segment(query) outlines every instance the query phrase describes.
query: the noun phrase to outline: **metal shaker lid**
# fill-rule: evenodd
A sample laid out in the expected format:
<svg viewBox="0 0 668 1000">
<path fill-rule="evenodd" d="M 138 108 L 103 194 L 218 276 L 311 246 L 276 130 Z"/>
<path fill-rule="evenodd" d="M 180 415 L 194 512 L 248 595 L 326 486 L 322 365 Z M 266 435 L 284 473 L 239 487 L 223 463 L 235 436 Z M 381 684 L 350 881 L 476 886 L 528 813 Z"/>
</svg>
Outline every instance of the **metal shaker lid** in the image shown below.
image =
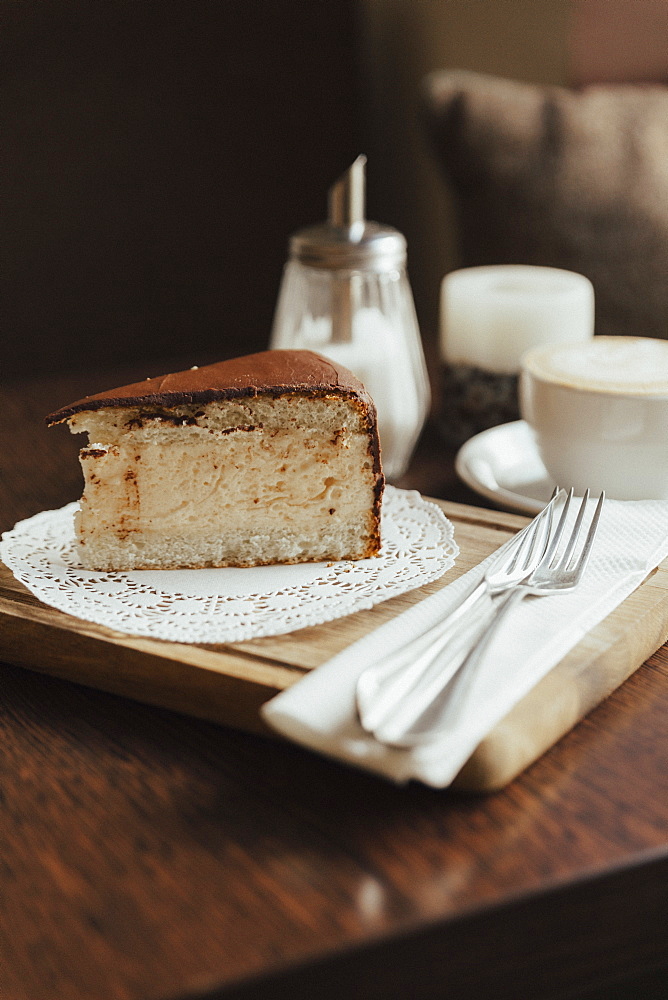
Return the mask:
<svg viewBox="0 0 668 1000">
<path fill-rule="evenodd" d="M 307 266 L 326 269 L 355 269 L 375 271 L 387 271 L 402 267 L 406 260 L 406 239 L 396 229 L 365 220 L 365 177 L 366 157 L 361 154 L 329 191 L 329 203 L 328 222 L 305 228 L 290 238 L 290 256 Z"/>
</svg>

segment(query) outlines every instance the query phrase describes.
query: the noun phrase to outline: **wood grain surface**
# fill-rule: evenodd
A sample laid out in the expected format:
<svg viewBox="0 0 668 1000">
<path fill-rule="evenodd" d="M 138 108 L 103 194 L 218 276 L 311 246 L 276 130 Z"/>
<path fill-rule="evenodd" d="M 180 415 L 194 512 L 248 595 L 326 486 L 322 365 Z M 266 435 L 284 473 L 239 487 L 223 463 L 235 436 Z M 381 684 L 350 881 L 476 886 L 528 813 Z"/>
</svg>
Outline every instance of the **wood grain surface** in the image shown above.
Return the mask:
<svg viewBox="0 0 668 1000">
<path fill-rule="evenodd" d="M 658 1000 L 666 995 L 668 957 L 668 773 L 665 748 L 668 711 L 668 650 L 663 646 L 624 683 L 505 789 L 482 796 L 417 787 L 400 788 L 291 746 L 12 665 L 3 665 L 0 692 L 0 996 L 5 1000 L 172 1000 L 184 998 L 426 1000 L 632 1000 Z M 42 415 L 73 398 L 122 380 L 100 372 L 94 377 L 5 385 L 0 393 L 0 526 L 77 498 L 80 487 L 75 444 L 65 432 L 43 430 Z M 405 485 L 450 500 L 476 502 L 455 479 L 451 454 L 429 428 Z"/>
<path fill-rule="evenodd" d="M 129 636 L 81 620 L 40 603 L 0 563 L 0 659 L 73 681 L 252 732 L 270 735 L 259 714 L 260 705 L 354 642 L 475 566 L 511 536 L 526 519 L 465 505 L 436 501 L 452 522 L 460 553 L 455 566 L 438 581 L 382 603 L 372 609 L 290 634 L 218 646 L 171 643 Z M 584 639 L 489 734 L 456 779 L 455 786 L 472 791 L 489 791 L 505 786 L 629 676 L 668 638 L 668 561 Z"/>
</svg>

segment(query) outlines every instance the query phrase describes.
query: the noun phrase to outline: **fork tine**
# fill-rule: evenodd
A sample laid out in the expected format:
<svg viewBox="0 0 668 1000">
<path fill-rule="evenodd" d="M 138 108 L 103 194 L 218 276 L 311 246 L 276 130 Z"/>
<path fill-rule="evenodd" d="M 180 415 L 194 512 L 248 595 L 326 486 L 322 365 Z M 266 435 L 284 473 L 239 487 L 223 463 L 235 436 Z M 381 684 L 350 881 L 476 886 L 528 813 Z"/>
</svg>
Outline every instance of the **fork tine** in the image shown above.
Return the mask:
<svg viewBox="0 0 668 1000">
<path fill-rule="evenodd" d="M 578 539 L 582 525 L 590 492 L 587 488 L 582 499 L 579 511 L 569 539 L 562 555 L 555 568 L 563 569 L 567 569 Z"/>
<path fill-rule="evenodd" d="M 539 532 L 541 522 L 537 518 L 528 526 L 529 530 L 523 535 L 512 560 L 509 566 L 509 571 L 513 572 L 518 568 L 521 570 L 527 568 L 531 563 L 532 555 L 535 549 L 536 539 Z"/>
<path fill-rule="evenodd" d="M 544 550 L 547 538 L 551 529 L 555 501 L 561 491 L 557 485 L 554 490 L 548 503 L 539 514 L 520 531 L 509 544 L 514 550 L 507 569 L 512 572 L 516 569 L 523 555 L 522 568 L 528 568 L 531 564 L 533 554 L 535 550 L 538 537 L 545 537 L 545 522 L 548 526 L 548 533 L 542 544 Z"/>
<path fill-rule="evenodd" d="M 589 529 L 583 548 L 577 561 L 572 571 L 575 575 L 577 582 L 583 573 L 589 558 L 597 529 L 606 492 L 602 491 L 598 499 L 598 501 Z"/>
<path fill-rule="evenodd" d="M 573 496 L 573 488 L 570 488 L 562 509 L 559 521 L 545 553 L 541 564 L 545 566 L 550 566 L 564 531 L 567 515 Z"/>
<path fill-rule="evenodd" d="M 536 527 L 533 537 L 531 546 L 524 564 L 524 568 L 528 568 L 532 563 L 534 557 L 534 553 L 539 552 L 538 558 L 541 560 L 544 558 L 551 536 L 554 511 L 554 506 L 550 505 L 548 510 L 547 517 L 542 520 Z M 557 496 L 555 492 L 553 499 Z"/>
</svg>

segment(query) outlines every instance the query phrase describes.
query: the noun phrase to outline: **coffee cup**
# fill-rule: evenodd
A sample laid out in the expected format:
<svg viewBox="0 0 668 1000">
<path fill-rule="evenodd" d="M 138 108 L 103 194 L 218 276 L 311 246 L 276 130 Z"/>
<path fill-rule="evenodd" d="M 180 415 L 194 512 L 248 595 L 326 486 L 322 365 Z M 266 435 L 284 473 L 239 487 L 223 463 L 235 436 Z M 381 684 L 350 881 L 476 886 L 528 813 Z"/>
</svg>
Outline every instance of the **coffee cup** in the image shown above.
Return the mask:
<svg viewBox="0 0 668 1000">
<path fill-rule="evenodd" d="M 668 499 L 668 341 L 632 336 L 597 336 L 586 342 L 547 345 L 529 350 L 521 359 L 519 386 L 520 413 L 533 430 L 541 459 L 553 481 L 563 487 L 573 487 L 580 496 L 588 486 L 595 494 L 604 489 L 610 498 L 635 500 L 650 499 Z"/>
</svg>

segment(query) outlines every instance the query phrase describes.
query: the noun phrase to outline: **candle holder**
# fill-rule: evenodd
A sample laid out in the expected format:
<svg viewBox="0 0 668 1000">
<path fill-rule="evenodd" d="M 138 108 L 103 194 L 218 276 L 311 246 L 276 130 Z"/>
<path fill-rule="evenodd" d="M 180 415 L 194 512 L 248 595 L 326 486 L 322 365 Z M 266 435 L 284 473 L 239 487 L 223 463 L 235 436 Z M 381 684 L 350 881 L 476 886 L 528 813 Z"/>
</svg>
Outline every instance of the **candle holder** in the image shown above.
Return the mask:
<svg viewBox="0 0 668 1000">
<path fill-rule="evenodd" d="M 521 357 L 530 348 L 544 344 L 584 340 L 594 336 L 594 293 L 592 283 L 583 275 L 555 268 L 523 265 L 497 265 L 462 269 L 446 275 L 442 282 L 440 316 L 441 400 L 438 422 L 441 434 L 448 443 L 458 446 L 475 434 L 494 426 L 519 419 L 518 378 Z"/>
<path fill-rule="evenodd" d="M 329 192 L 329 219 L 325 224 L 309 227 L 290 237 L 290 257 L 285 267 L 270 340 L 271 348 L 303 348 L 314 350 L 350 369 L 364 384 L 376 404 L 384 474 L 390 482 L 404 474 L 429 410 L 430 397 L 429 384 L 413 299 L 406 272 L 406 240 L 397 230 L 364 219 L 365 158 L 361 155 Z"/>
</svg>

